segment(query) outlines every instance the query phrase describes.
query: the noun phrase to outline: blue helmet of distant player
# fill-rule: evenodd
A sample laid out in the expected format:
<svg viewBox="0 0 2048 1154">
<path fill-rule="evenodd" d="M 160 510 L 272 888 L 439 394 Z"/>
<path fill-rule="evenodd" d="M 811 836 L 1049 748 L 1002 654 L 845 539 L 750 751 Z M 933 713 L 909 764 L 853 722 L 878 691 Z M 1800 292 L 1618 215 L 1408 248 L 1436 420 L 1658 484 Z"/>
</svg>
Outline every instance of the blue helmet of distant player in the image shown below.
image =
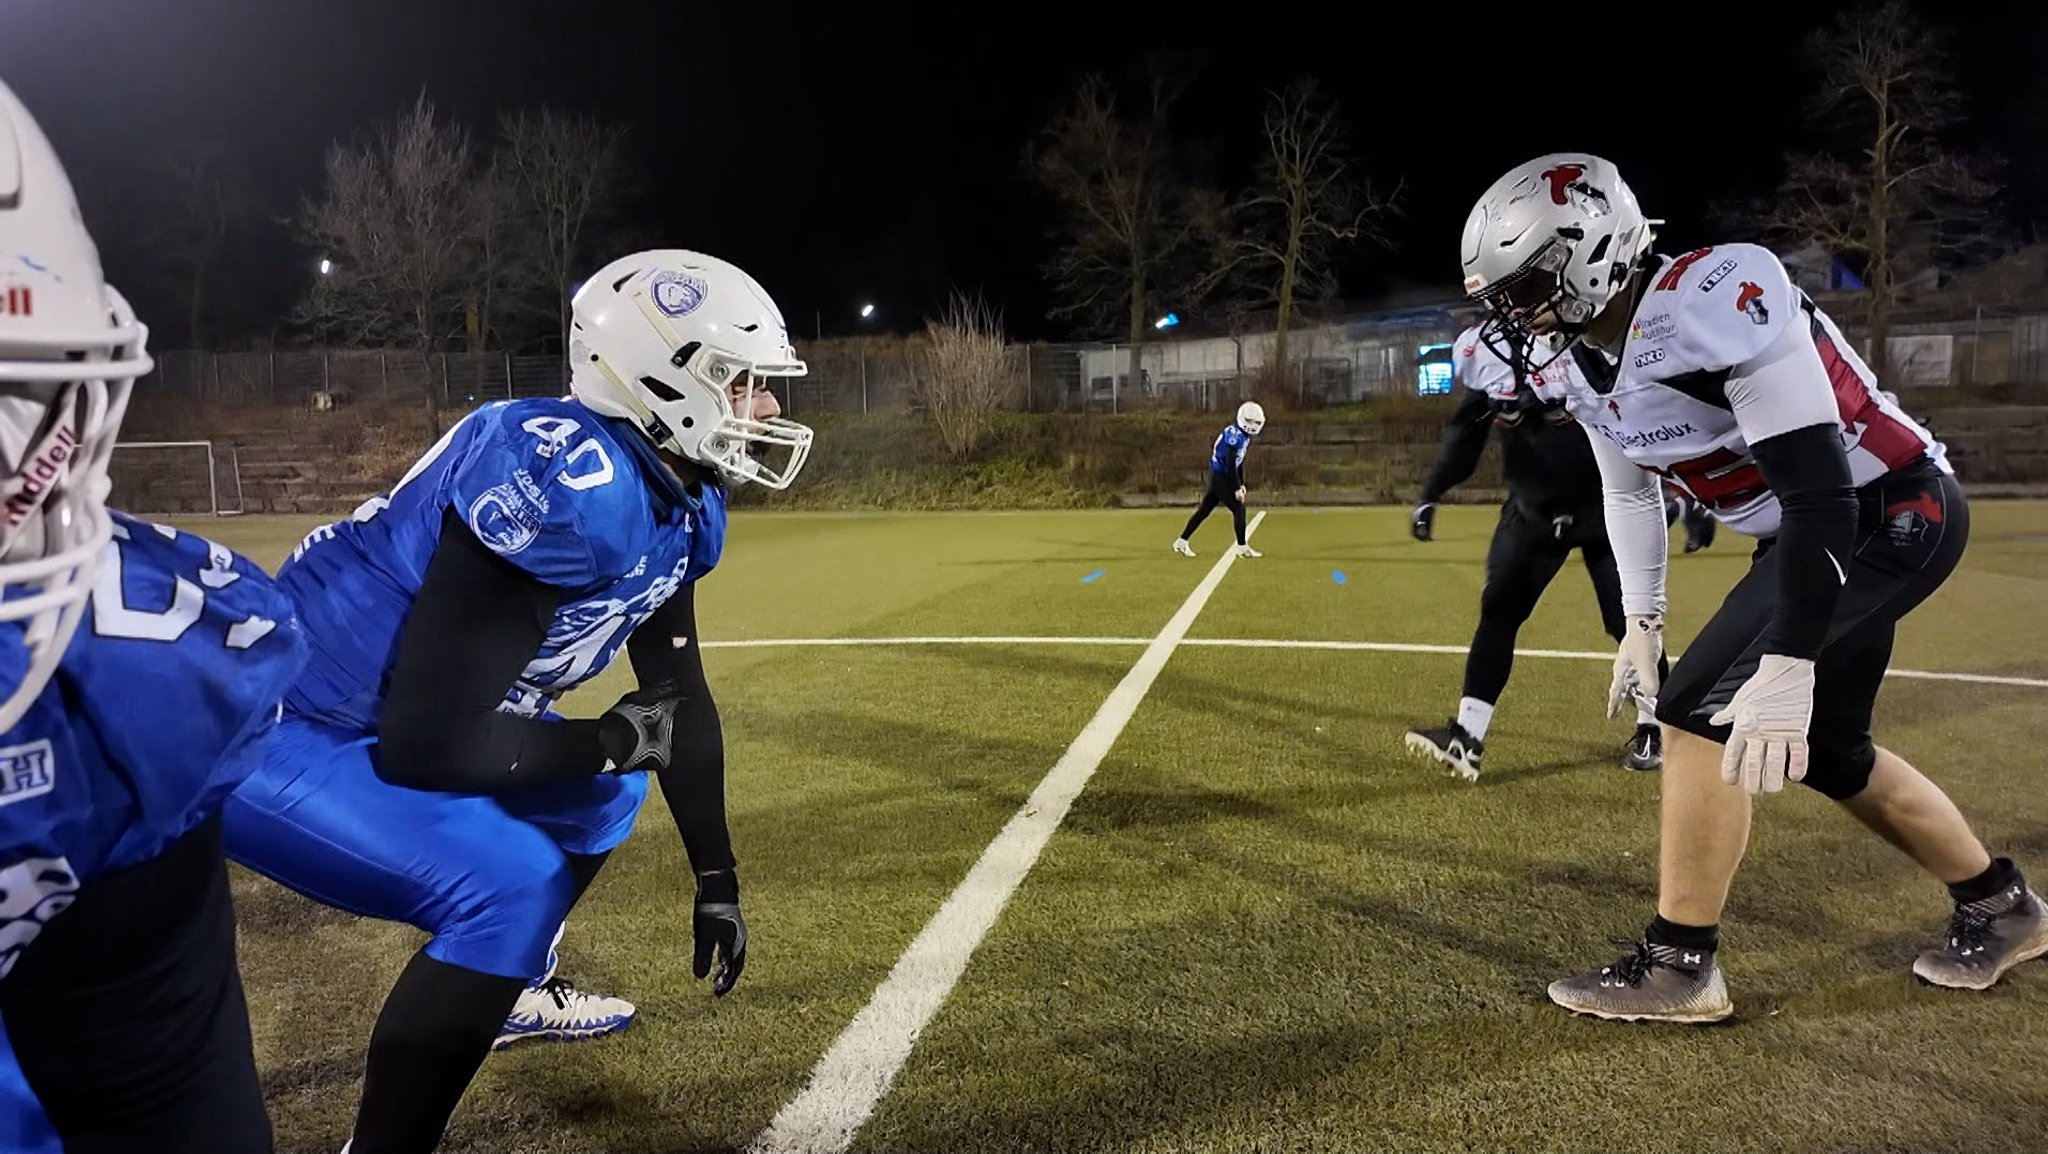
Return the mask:
<svg viewBox="0 0 2048 1154">
<path fill-rule="evenodd" d="M 735 265 L 700 253 L 671 249 L 641 252 L 616 260 L 590 278 L 575 294 L 570 337 L 572 391 L 592 410 L 633 423 L 659 447 L 713 471 L 727 484 L 757 483 L 780 491 L 795 479 L 808 457 L 813 435 L 810 427 L 779 417 L 756 419 L 751 395 L 773 378 L 804 377 L 808 367 L 795 355 L 781 311 L 760 284 Z"/>
<path fill-rule="evenodd" d="M 106 508 L 108 466 L 133 382 L 153 368 L 145 350 L 147 331 L 118 292 L 105 284 L 96 246 L 84 226 L 72 186 L 48 139 L 13 92 L 0 82 L 0 586 L 0 733 L 14 727 L 54 673 L 78 624 L 113 529 Z"/>
</svg>

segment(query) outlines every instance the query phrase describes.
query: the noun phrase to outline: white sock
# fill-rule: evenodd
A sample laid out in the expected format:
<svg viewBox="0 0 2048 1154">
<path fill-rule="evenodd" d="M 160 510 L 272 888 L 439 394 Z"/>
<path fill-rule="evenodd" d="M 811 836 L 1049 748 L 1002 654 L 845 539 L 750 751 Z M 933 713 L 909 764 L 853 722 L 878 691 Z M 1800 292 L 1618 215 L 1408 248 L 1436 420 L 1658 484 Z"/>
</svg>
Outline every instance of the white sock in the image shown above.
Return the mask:
<svg viewBox="0 0 2048 1154">
<path fill-rule="evenodd" d="M 1638 725 L 1653 725 L 1657 724 L 1654 711 L 1639 707 L 1638 712 Z"/>
<path fill-rule="evenodd" d="M 1493 704 L 1481 701 L 1475 698 L 1465 697 L 1460 700 L 1457 720 L 1459 725 L 1475 739 L 1483 740 L 1495 708 Z"/>
</svg>

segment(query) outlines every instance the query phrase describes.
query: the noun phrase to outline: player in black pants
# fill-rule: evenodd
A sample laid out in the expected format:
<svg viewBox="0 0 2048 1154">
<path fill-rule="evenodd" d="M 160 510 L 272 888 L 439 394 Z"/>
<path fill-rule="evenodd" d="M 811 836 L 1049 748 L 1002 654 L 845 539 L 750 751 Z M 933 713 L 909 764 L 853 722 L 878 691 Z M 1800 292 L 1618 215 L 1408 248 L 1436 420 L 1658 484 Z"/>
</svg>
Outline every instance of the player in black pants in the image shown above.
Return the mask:
<svg viewBox="0 0 2048 1154">
<path fill-rule="evenodd" d="M 1600 474 L 1584 434 L 1559 405 L 1539 401 L 1504 362 L 1477 340 L 1477 327 L 1460 335 L 1453 369 L 1464 389 L 1463 401 L 1449 420 L 1443 447 L 1427 476 L 1410 524 L 1416 540 L 1432 540 L 1435 509 L 1443 494 L 1472 475 L 1482 455 L 1490 428 L 1501 428 L 1504 472 L 1509 491 L 1489 548 L 1479 621 L 1469 649 L 1459 710 L 1444 726 L 1409 730 L 1405 744 L 1412 751 L 1444 763 L 1468 781 L 1479 777 L 1485 736 L 1496 703 L 1511 674 L 1517 633 L 1573 549 L 1579 550 L 1594 587 L 1606 633 L 1619 641 L 1624 626 L 1619 577 L 1605 530 Z M 1661 734 L 1649 710 L 1639 709 L 1637 729 L 1624 748 L 1622 764 L 1630 770 L 1651 771 L 1661 766 Z"/>
<path fill-rule="evenodd" d="M 1201 504 L 1191 516 L 1173 547 L 1176 553 L 1190 557 L 1196 556 L 1189 543 L 1192 534 L 1219 504 L 1229 509 L 1233 517 L 1237 554 L 1242 557 L 1260 557 L 1248 544 L 1244 498 L 1246 490 L 1243 465 L 1250 440 L 1261 432 L 1266 421 L 1263 407 L 1248 400 L 1239 407 L 1235 422 L 1220 433 L 1213 445 L 1208 467 L 1207 486 Z"/>
</svg>

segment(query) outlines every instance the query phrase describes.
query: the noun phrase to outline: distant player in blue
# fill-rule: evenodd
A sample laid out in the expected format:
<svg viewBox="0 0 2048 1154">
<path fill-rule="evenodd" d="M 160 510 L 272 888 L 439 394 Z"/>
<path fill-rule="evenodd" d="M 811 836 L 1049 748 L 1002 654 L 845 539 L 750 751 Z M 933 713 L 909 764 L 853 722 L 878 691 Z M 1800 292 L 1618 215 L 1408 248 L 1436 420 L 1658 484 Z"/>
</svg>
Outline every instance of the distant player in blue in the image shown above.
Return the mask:
<svg viewBox="0 0 2048 1154">
<path fill-rule="evenodd" d="M 280 570 L 279 581 L 298 600 L 312 654 L 256 771 L 225 811 L 229 856 L 303 894 L 357 914 L 410 923 L 433 935 L 394 985 L 372 1034 L 350 1154 L 427 1154 L 493 1043 L 525 1036 L 586 1037 L 620 1028 L 634 1011 L 622 1000 L 587 996 L 553 976 L 552 946 L 569 911 L 634 823 L 653 771 L 676 819 L 695 877 L 694 972 L 722 996 L 740 976 L 748 947 L 725 814 L 722 734 L 701 661 L 693 585 L 721 559 L 729 483 L 786 487 L 809 455 L 810 429 L 782 419 L 766 380 L 804 375 L 774 301 L 738 267 L 695 253 L 664 249 L 618 260 L 589 279 L 573 300 L 571 398 L 489 404 L 458 423 L 385 495 L 310 535 Z M 559 696 L 603 672 L 623 650 L 641 686 L 596 720 L 562 720 L 550 711 Z"/>
<path fill-rule="evenodd" d="M 1243 557 L 1260 557 L 1260 553 L 1250 548 L 1246 539 L 1245 485 L 1244 462 L 1251 439 L 1261 432 L 1265 423 L 1263 408 L 1254 401 L 1240 404 L 1235 422 L 1223 430 L 1214 443 L 1208 466 L 1208 484 L 1200 506 L 1191 516 L 1174 544 L 1175 553 L 1190 557 L 1196 556 L 1189 543 L 1193 533 L 1219 504 L 1231 509 L 1236 536 L 1236 552 Z"/>
<path fill-rule="evenodd" d="M 234 917 L 221 845 L 220 802 L 253 764 L 252 741 L 276 722 L 280 699 L 306 652 L 289 601 L 256 566 L 203 539 L 113 514 L 104 506 L 108 464 L 134 380 L 150 371 L 145 328 L 103 278 L 95 245 L 80 224 L 72 188 L 47 140 L 11 91 L 0 83 L 0 1056 L 0 1150 L 12 1154 L 268 1154 L 272 1147 L 236 963 Z"/>
</svg>

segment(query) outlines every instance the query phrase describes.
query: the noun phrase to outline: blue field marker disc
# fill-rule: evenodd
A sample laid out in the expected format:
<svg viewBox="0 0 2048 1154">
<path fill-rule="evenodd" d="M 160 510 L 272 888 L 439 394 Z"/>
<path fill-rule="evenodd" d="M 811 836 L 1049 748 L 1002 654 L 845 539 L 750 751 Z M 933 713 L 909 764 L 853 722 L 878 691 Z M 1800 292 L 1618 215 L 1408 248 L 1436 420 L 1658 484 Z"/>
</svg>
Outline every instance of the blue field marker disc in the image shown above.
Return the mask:
<svg viewBox="0 0 2048 1154">
<path fill-rule="evenodd" d="M 1104 575 L 1107 570 L 1098 569 L 1080 578 L 1080 583 L 1085 584 L 1091 583 Z"/>
<path fill-rule="evenodd" d="M 1334 570 L 1331 575 L 1333 581 L 1340 586 L 1346 584 L 1347 580 L 1346 574 L 1340 570 Z"/>
</svg>

